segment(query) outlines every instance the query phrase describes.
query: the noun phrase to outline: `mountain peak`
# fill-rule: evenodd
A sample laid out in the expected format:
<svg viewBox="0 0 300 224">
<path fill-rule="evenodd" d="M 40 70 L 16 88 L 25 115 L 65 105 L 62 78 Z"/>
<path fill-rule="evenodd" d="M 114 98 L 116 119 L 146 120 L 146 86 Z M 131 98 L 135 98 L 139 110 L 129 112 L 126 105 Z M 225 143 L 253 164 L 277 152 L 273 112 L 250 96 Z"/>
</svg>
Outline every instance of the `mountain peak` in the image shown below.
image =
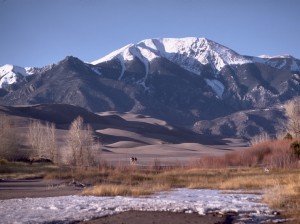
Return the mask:
<svg viewBox="0 0 300 224">
<path fill-rule="evenodd" d="M 1 65 L 0 70 L 1 72 L 6 71 L 11 71 L 13 69 L 14 65 L 10 64 L 6 64 L 2 66 Z"/>
<path fill-rule="evenodd" d="M 85 63 L 78 58 L 73 56 L 66 56 L 63 60 L 59 61 L 56 65 L 69 66 L 75 66 L 80 64 L 84 64 Z"/>
<path fill-rule="evenodd" d="M 71 55 L 66 56 L 63 60 L 62 59 L 59 63 L 70 61 L 77 62 L 79 61 L 82 62 L 80 59 Z"/>
<path fill-rule="evenodd" d="M 208 64 L 218 73 L 223 67 L 227 65 L 248 63 L 252 62 L 250 60 L 230 49 L 222 45 L 203 37 L 199 38 L 195 37 L 186 37 L 182 38 L 160 38 L 146 39 L 134 44 L 129 44 L 111 53 L 104 57 L 90 63 L 94 65 L 116 59 L 118 59 L 124 66 L 127 61 L 131 61 L 137 58 L 138 59 L 147 66 L 154 58 L 165 58 L 178 65 L 196 74 L 200 74 L 202 66 Z"/>
</svg>

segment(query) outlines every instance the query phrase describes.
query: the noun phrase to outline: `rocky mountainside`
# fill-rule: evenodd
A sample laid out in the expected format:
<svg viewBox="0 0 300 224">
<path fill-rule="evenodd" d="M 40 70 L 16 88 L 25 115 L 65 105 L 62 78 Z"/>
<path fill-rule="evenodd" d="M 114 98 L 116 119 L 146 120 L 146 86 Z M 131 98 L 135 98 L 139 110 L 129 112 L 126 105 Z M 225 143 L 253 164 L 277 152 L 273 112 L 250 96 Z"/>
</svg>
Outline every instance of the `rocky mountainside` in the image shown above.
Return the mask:
<svg viewBox="0 0 300 224">
<path fill-rule="evenodd" d="M 278 134 L 285 133 L 286 118 L 285 113 L 283 106 L 270 107 L 272 108 L 262 109 L 246 110 L 233 113 L 229 115 L 210 120 L 203 120 L 196 122 L 193 127 L 194 131 L 205 135 L 220 136 L 224 136 L 239 137 L 243 138 L 250 139 L 259 133 L 268 133 L 273 135 Z"/>
<path fill-rule="evenodd" d="M 5 66 L 0 68 L 0 104 L 11 105 L 46 103 L 61 103 L 77 105 L 94 112 L 113 110 L 121 112 L 130 112 L 144 114 L 166 120 L 173 124 L 187 126 L 201 132 L 209 132 L 225 136 L 235 136 L 250 137 L 264 131 L 274 134 L 277 130 L 277 126 L 266 124 L 275 119 L 284 120 L 284 114 L 275 105 L 280 105 L 300 94 L 300 60 L 289 55 L 277 56 L 263 56 L 255 57 L 242 55 L 220 44 L 204 38 L 192 38 L 176 38 L 148 39 L 135 44 L 130 44 L 103 57 L 90 63 L 85 63 L 75 57 L 68 57 L 56 64 L 42 68 L 27 68 L 18 73 L 18 69 L 11 69 L 7 74 Z M 244 113 L 249 117 L 248 121 L 254 117 L 246 111 L 255 110 L 262 119 L 254 119 L 255 125 L 245 125 L 244 131 L 240 131 L 236 128 L 229 129 L 222 126 L 230 126 L 239 112 Z M 270 114 L 262 112 L 272 107 L 272 111 L 279 111 Z M 217 119 L 224 121 L 224 125 L 219 125 L 223 122 Z"/>
</svg>

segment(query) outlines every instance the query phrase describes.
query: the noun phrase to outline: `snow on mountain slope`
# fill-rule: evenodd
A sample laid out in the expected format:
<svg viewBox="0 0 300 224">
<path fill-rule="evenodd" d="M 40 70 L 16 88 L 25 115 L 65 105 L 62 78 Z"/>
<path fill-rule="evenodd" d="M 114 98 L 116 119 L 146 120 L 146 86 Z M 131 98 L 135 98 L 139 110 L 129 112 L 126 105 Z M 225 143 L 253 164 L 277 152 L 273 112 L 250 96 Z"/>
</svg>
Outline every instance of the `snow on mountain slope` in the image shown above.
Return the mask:
<svg viewBox="0 0 300 224">
<path fill-rule="evenodd" d="M 296 72 L 300 72 L 300 61 L 290 55 L 283 55 L 273 56 L 263 55 L 256 57 L 250 57 L 241 55 L 234 51 L 220 44 L 205 38 L 188 37 L 184 38 L 161 38 L 147 39 L 134 44 L 129 44 L 95 61 L 91 62 L 91 64 L 96 65 L 100 63 L 118 58 L 122 66 L 122 72 L 120 77 L 122 77 L 126 68 L 126 62 L 131 61 L 137 58 L 145 65 L 146 72 L 150 62 L 156 58 L 165 58 L 185 69 L 196 74 L 200 75 L 202 70 L 203 65 L 209 65 L 214 70 L 216 75 L 227 65 L 236 65 L 252 63 L 261 63 L 279 69 L 287 69 Z"/>
<path fill-rule="evenodd" d="M 224 84 L 217 80 L 218 75 L 223 68 L 222 67 L 240 64 L 253 63 L 253 61 L 249 59 L 224 46 L 205 38 L 188 37 L 184 38 L 171 38 L 151 39 L 147 39 L 137 43 L 138 44 L 129 44 L 111 53 L 106 56 L 90 63 L 95 65 L 112 60 L 118 60 L 121 66 L 121 70 L 118 79 L 121 80 L 127 68 L 127 65 L 130 61 L 137 60 L 143 64 L 145 69 L 144 77 L 136 83 L 141 85 L 146 89 L 148 89 L 146 83 L 151 64 L 151 61 L 157 58 L 164 58 L 195 74 L 200 75 L 204 66 L 210 66 L 215 75 L 213 80 L 207 80 L 206 82 L 214 91 L 219 98 L 221 97 L 224 91 Z"/>
<path fill-rule="evenodd" d="M 0 88 L 2 88 L 6 85 L 10 85 L 17 82 L 20 78 L 21 79 L 26 76 L 33 74 L 32 72 L 31 74 L 31 68 L 28 68 L 24 69 L 24 68 L 8 64 L 5 65 L 1 67 L 0 68 Z"/>
<path fill-rule="evenodd" d="M 51 64 L 43 67 L 37 68 L 39 67 L 26 67 L 24 68 L 22 67 L 9 64 L 7 64 L 1 67 L 0 68 L 0 89 L 12 84 L 14 84 L 24 79 L 24 77 L 32 75 L 40 74 L 49 70 L 53 68 L 54 64 Z"/>
<path fill-rule="evenodd" d="M 117 50 L 106 56 L 90 63 L 94 65 L 116 58 L 121 58 L 125 61 L 130 61 L 137 57 L 145 64 L 145 60 L 151 62 L 154 58 L 163 57 L 177 64 L 187 70 L 197 74 L 201 74 L 201 66 L 209 64 L 218 74 L 224 66 L 229 65 L 252 63 L 252 61 L 230 49 L 224 46 L 205 38 L 188 37 L 184 38 L 171 38 L 151 39 L 147 39 L 135 44 L 129 44 L 122 48 Z M 140 54 L 145 58 L 141 60 Z"/>
<path fill-rule="evenodd" d="M 172 61 L 179 63 L 193 59 L 204 65 L 210 64 L 218 73 L 222 68 L 227 65 L 251 63 L 251 61 L 238 54 L 232 50 L 226 47 L 205 38 L 199 38 L 191 37 L 189 38 L 183 38 L 179 39 L 169 38 L 162 39 L 162 42 L 165 48 L 165 52 L 169 54 L 168 58 Z M 180 60 L 176 61 L 176 55 L 179 54 L 184 56 Z"/>
<path fill-rule="evenodd" d="M 213 79 L 214 80 L 205 79 L 205 80 L 208 86 L 209 85 L 217 95 L 220 99 L 222 96 L 225 88 L 224 86 L 220 81 Z"/>
<path fill-rule="evenodd" d="M 31 75 L 36 73 L 37 72 L 37 68 L 33 67 L 25 67 L 25 70 L 28 75 Z"/>
<path fill-rule="evenodd" d="M 104 57 L 101 58 L 95 61 L 91 62 L 91 64 L 95 65 L 103 62 L 108 61 L 118 56 L 118 55 L 122 55 L 122 57 L 126 60 L 133 60 L 133 58 L 129 53 L 128 55 L 128 50 L 132 45 L 133 47 L 133 44 L 129 44 L 125 46 L 113 52 L 112 52 Z M 130 56 L 131 57 L 126 57 L 126 55 Z"/>
<path fill-rule="evenodd" d="M 292 56 L 290 55 L 282 55 L 272 56 L 266 55 L 262 55 L 257 57 L 252 57 L 253 62 L 256 62 L 265 64 L 278 69 L 282 69 L 285 68 L 290 70 L 291 71 L 296 72 L 300 72 L 300 61 Z"/>
</svg>

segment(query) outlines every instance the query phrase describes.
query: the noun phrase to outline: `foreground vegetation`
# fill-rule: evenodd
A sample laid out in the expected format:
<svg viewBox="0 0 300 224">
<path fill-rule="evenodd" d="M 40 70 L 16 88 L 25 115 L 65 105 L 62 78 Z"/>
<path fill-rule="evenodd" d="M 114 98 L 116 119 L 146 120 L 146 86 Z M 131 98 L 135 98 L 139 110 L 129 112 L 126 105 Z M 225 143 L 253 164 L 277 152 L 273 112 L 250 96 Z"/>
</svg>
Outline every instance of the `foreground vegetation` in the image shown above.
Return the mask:
<svg viewBox="0 0 300 224">
<path fill-rule="evenodd" d="M 190 188 L 199 188 L 227 190 L 232 190 L 236 189 L 254 192 L 260 191 L 263 192 L 263 200 L 273 208 L 279 210 L 283 210 L 282 214 L 288 218 L 293 218 L 293 223 L 300 222 L 300 170 L 295 168 L 286 169 L 280 168 L 271 169 L 269 173 L 265 172 L 263 168 L 259 167 L 204 168 L 192 166 L 188 167 L 171 167 L 161 168 L 153 166 L 141 169 L 137 166 L 100 166 L 96 168 L 80 169 L 59 168 L 54 166 L 43 164 L 35 164 L 31 165 L 23 163 L 11 163 L 5 165 L 6 172 L 4 172 L 4 166 L 1 164 L 1 178 L 9 177 L 20 178 L 24 178 L 43 177 L 47 179 L 63 179 L 68 182 L 74 180 L 91 186 L 83 189 L 82 194 L 85 195 L 110 196 L 120 195 L 133 196 L 148 195 L 160 191 L 170 190 L 173 188 L 179 188 L 183 187 Z M 11 171 L 7 172 L 8 168 Z"/>
</svg>

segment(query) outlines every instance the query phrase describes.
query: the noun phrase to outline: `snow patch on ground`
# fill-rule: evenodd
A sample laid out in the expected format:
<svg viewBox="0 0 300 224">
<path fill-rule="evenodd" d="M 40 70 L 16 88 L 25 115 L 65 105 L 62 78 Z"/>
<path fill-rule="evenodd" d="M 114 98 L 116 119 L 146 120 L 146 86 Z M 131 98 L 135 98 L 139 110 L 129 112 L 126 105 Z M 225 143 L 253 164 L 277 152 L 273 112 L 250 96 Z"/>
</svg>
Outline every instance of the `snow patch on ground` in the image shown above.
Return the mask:
<svg viewBox="0 0 300 224">
<path fill-rule="evenodd" d="M 159 193 L 152 196 L 135 198 L 131 197 L 124 197 L 120 196 L 114 197 L 73 196 L 52 197 L 44 198 L 29 198 L 4 200 L 0 201 L 0 214 L 2 223 L 28 223 L 61 222 L 67 223 L 77 220 L 83 220 L 115 214 L 120 212 L 132 210 L 145 211 L 165 211 L 190 213 L 194 212 L 203 215 L 212 212 L 222 213 L 231 212 L 238 212 L 240 220 L 250 220 L 255 223 L 261 220 L 266 220 L 273 217 L 272 212 L 265 204 L 260 203 L 261 195 L 255 194 L 247 194 L 239 192 L 231 191 L 225 194 L 217 190 L 189 189 L 177 189 L 172 191 Z"/>
<path fill-rule="evenodd" d="M 222 96 L 225 88 L 224 85 L 219 81 L 214 79 L 210 80 L 211 79 L 205 79 L 205 80 L 208 86 L 209 85 L 217 95 L 220 99 Z"/>
</svg>

